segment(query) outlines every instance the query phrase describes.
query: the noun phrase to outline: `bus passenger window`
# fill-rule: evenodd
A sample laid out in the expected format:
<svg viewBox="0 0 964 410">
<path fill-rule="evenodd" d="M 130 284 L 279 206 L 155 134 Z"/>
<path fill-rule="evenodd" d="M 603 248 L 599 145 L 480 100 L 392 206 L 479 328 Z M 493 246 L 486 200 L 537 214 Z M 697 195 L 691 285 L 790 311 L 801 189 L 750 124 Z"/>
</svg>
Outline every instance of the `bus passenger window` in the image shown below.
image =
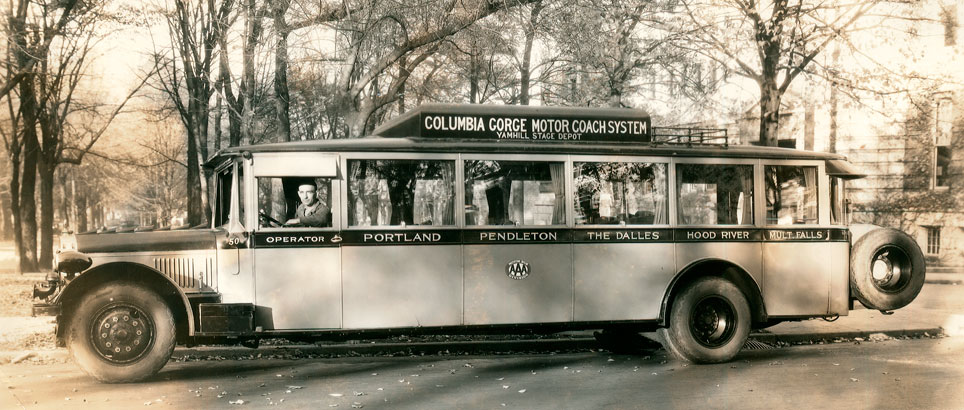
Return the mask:
<svg viewBox="0 0 964 410">
<path fill-rule="evenodd" d="M 772 225 L 818 224 L 816 166 L 765 166 L 767 224 Z"/>
<path fill-rule="evenodd" d="M 454 161 L 430 160 L 348 160 L 348 209 L 350 226 L 383 226 L 422 225 L 433 226 L 454 225 L 455 171 Z"/>
<path fill-rule="evenodd" d="M 331 198 L 332 187 L 331 178 L 292 177 L 257 177 L 258 195 L 259 227 L 332 227 Z"/>
<path fill-rule="evenodd" d="M 564 163 L 556 162 L 466 160 L 465 165 L 465 209 L 467 226 L 494 225 L 558 225 L 565 224 L 565 188 Z"/>
<path fill-rule="evenodd" d="M 641 225 L 668 224 L 667 209 L 667 169 L 666 164 L 619 162 L 574 162 L 574 168 L 576 224 L 618 224 Z"/>
<path fill-rule="evenodd" d="M 752 165 L 677 164 L 678 219 L 680 224 L 691 225 L 753 225 L 753 169 Z"/>
</svg>

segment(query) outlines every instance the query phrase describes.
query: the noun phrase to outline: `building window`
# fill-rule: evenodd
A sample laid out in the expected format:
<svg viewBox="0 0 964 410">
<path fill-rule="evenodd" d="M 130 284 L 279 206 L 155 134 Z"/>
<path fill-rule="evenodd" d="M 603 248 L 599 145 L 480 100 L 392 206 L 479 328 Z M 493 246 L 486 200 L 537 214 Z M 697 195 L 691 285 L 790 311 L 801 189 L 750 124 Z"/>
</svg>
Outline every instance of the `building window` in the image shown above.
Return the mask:
<svg viewBox="0 0 964 410">
<path fill-rule="evenodd" d="M 941 13 L 942 14 L 941 18 L 944 26 L 944 38 L 945 46 L 952 46 L 956 45 L 956 34 L 958 26 L 957 17 L 957 9 L 955 5 L 950 5 L 944 7 Z"/>
<path fill-rule="evenodd" d="M 934 187 L 949 187 L 949 172 L 952 156 L 952 149 L 951 145 L 953 129 L 953 116 L 954 110 L 953 101 L 948 98 L 943 98 L 938 101 L 936 113 L 936 121 L 934 145 L 935 145 L 934 160 Z"/>
<path fill-rule="evenodd" d="M 937 255 L 940 253 L 941 227 L 926 227 L 927 233 L 927 240 L 926 253 L 930 255 Z"/>
</svg>

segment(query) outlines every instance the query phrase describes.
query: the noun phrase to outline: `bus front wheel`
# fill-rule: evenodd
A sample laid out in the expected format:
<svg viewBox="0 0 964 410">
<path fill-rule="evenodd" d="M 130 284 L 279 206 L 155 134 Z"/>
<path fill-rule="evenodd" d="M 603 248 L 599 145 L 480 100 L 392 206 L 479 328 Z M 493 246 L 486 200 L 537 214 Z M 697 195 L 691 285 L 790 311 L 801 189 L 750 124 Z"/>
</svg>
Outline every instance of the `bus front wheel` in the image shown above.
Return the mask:
<svg viewBox="0 0 964 410">
<path fill-rule="evenodd" d="M 750 308 L 745 295 L 732 283 L 720 277 L 705 277 L 692 282 L 678 294 L 670 309 L 669 328 L 661 328 L 658 332 L 666 350 L 679 359 L 698 364 L 727 362 L 732 359 L 741 349 L 749 334 L 751 322 Z"/>
<path fill-rule="evenodd" d="M 103 382 L 120 383 L 139 381 L 157 373 L 170 360 L 175 344 L 175 326 L 172 311 L 158 294 L 140 285 L 126 282 L 109 283 L 82 297 L 77 304 L 67 327 L 67 345 L 75 361 L 86 373 Z"/>
</svg>

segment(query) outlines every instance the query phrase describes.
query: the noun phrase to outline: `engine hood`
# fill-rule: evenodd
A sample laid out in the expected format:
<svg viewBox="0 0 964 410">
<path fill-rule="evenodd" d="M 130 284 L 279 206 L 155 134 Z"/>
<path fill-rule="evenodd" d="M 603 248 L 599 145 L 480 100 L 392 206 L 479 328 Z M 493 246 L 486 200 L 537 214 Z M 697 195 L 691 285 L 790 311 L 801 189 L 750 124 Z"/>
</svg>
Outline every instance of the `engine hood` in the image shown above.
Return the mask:
<svg viewBox="0 0 964 410">
<path fill-rule="evenodd" d="M 210 229 L 190 229 L 188 230 L 116 233 L 102 233 L 80 234 L 76 236 L 77 251 L 87 253 L 124 252 L 154 252 L 209 249 L 215 249 L 216 245 L 215 236 L 215 231 Z"/>
</svg>

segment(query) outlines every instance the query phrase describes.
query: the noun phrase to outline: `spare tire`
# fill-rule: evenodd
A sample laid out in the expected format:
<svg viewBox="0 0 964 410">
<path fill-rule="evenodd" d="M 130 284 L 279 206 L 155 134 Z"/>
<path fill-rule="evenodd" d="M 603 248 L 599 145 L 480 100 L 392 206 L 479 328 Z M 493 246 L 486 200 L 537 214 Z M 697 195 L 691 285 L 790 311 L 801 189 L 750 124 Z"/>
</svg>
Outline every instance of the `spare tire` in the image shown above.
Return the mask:
<svg viewBox="0 0 964 410">
<path fill-rule="evenodd" d="M 925 264 L 922 251 L 914 239 L 902 232 L 888 228 L 879 228 L 866 234 L 856 241 L 851 251 L 850 278 L 852 294 L 866 307 L 879 310 L 891 310 L 904 307 L 916 298 L 923 286 L 925 278 Z"/>
</svg>

